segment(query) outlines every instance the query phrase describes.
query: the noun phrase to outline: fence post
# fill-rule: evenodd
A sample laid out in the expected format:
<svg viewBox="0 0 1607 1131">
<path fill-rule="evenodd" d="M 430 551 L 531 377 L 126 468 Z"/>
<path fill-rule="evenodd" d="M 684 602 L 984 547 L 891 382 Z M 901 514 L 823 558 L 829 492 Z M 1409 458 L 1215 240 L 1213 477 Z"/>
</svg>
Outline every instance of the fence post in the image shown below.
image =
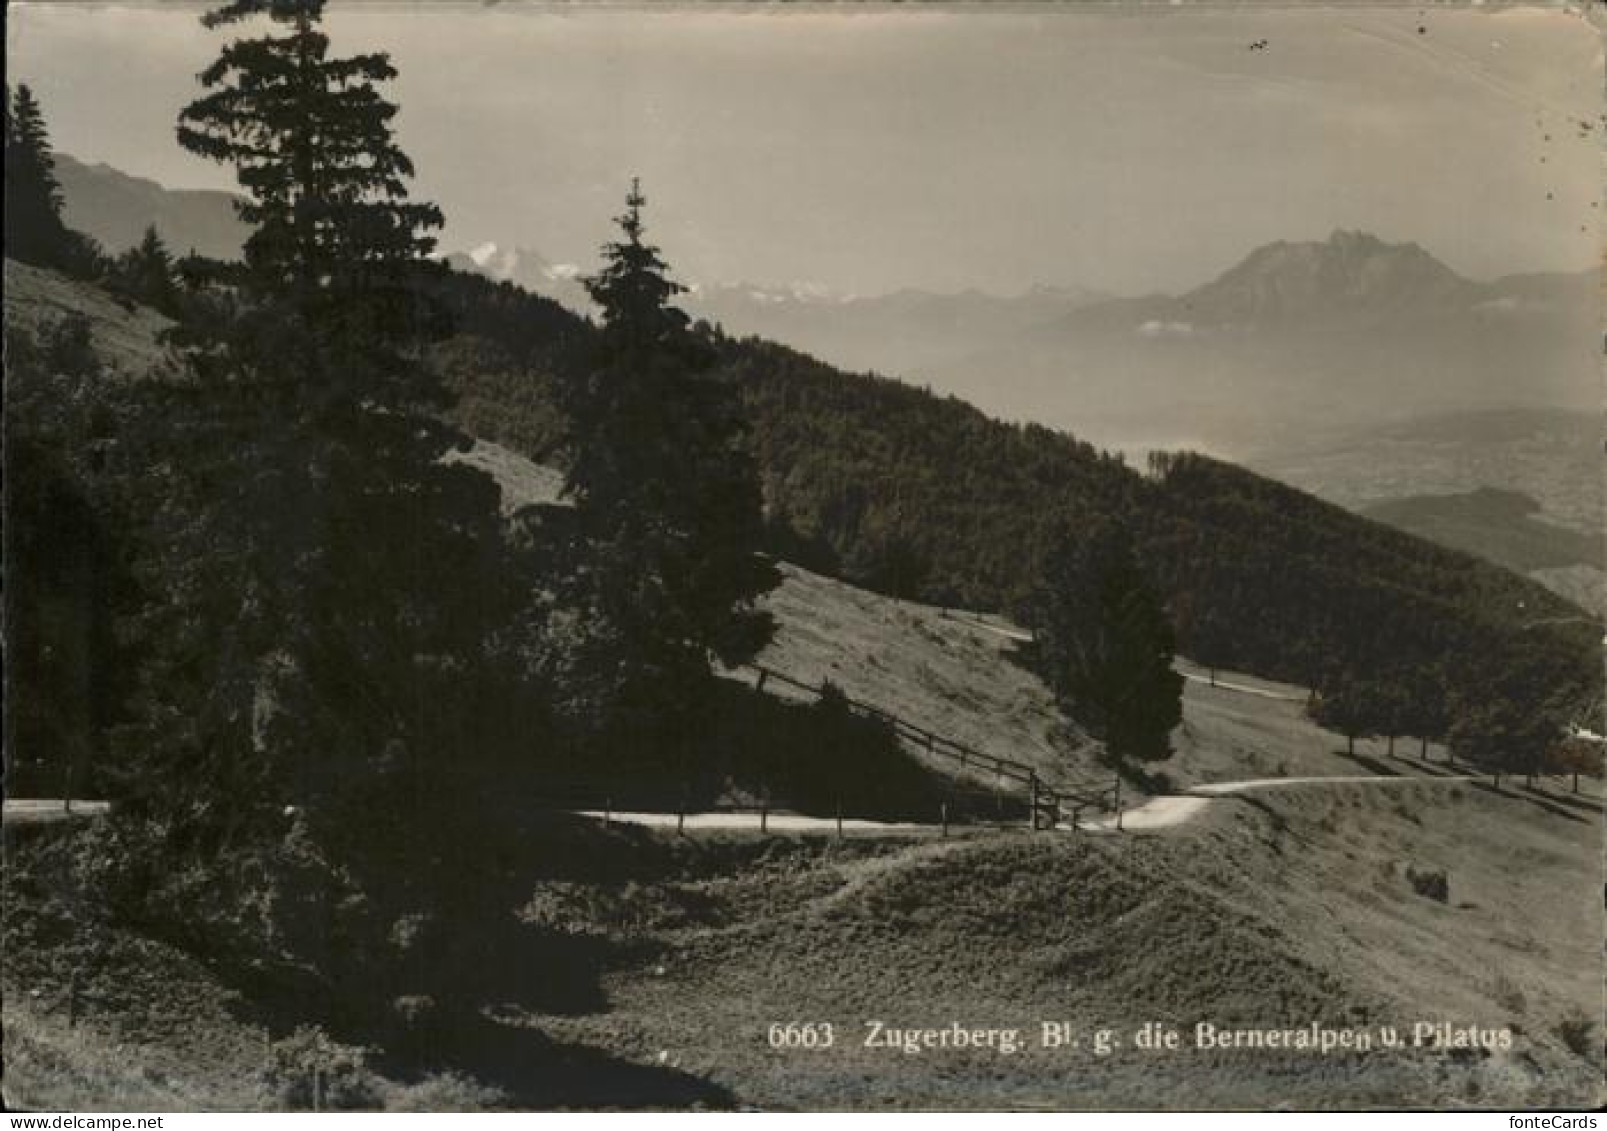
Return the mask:
<svg viewBox="0 0 1607 1131">
<path fill-rule="evenodd" d="M 1030 826 L 1035 832 L 1039 826 L 1038 812 L 1039 800 L 1039 781 L 1035 771 L 1029 771 L 1029 788 L 1030 792 L 1029 813 Z"/>
<path fill-rule="evenodd" d="M 836 804 L 836 827 L 838 840 L 842 840 L 844 835 L 843 824 L 843 814 L 842 803 L 839 798 Z"/>
<path fill-rule="evenodd" d="M 1116 831 L 1122 831 L 1124 814 L 1121 799 L 1121 779 L 1118 773 L 1115 779 L 1113 802 L 1116 813 Z"/>
<path fill-rule="evenodd" d="M 769 674 L 766 669 L 760 668 L 758 671 L 758 678 L 755 687 L 755 691 L 762 691 Z"/>
<path fill-rule="evenodd" d="M 942 837 L 947 838 L 949 834 L 949 820 L 948 803 L 945 801 L 941 803 L 940 811 L 941 815 Z"/>
<path fill-rule="evenodd" d="M 766 791 L 761 804 L 761 821 L 760 828 L 761 834 L 767 834 L 769 804 L 770 800 L 768 791 Z"/>
<path fill-rule="evenodd" d="M 611 797 L 605 796 L 604 821 L 605 828 L 611 825 L 612 807 Z"/>
</svg>

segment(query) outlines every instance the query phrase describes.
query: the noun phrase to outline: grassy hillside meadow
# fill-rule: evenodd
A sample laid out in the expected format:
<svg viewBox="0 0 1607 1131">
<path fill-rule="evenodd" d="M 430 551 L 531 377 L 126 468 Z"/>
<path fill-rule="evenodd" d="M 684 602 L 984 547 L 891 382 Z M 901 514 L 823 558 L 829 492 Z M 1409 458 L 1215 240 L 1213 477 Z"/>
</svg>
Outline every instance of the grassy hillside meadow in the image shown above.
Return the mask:
<svg viewBox="0 0 1607 1131">
<path fill-rule="evenodd" d="M 407 1076 L 377 1053 L 348 1074 L 370 1105 L 393 1109 L 582 1106 L 873 1108 L 1589 1105 L 1601 1102 L 1600 785 L 1577 797 L 1553 780 L 1533 791 L 1454 779 L 1442 763 L 1388 758 L 1381 742 L 1362 741 L 1348 758 L 1342 740 L 1307 721 L 1299 703 L 1189 681 L 1169 774 L 1179 783 L 1318 775 L 1423 774 L 1425 782 L 1290 785 L 1208 800 L 1192 821 L 1152 832 L 1095 834 L 983 828 L 897 839 L 709 833 L 688 837 L 525 810 L 520 856 L 496 862 L 517 884 L 505 918 L 529 939 L 529 963 L 491 973 L 480 1007 L 480 1043 L 425 1078 Z M 4 1005 L 7 1105 L 32 1108 L 253 1107 L 284 1103 L 265 1070 L 288 1019 L 264 1015 L 250 990 L 57 886 L 71 855 L 97 850 L 91 828 L 63 824 L 7 831 Z M 795 566 L 767 602 L 781 629 L 765 660 L 811 681 L 825 679 L 969 743 L 1070 776 L 1095 769 L 1076 729 L 1058 718 L 1045 687 L 1015 662 L 1009 625 L 871 593 Z M 1469 1025 L 1513 1032 L 1510 1050 L 1426 1049 L 1323 1056 L 1246 1050 L 1140 1051 L 1132 1036 L 1147 1021 L 1191 1031 L 1197 1021 L 1240 1027 Z M 869 1020 L 900 1026 L 1020 1027 L 1029 1047 L 1009 1058 L 989 1050 L 914 1054 L 860 1044 Z M 552 499 L 556 477 L 507 450 L 483 444 L 463 457 L 496 473 L 512 505 Z M 1032 1048 L 1041 1021 L 1112 1031 L 1110 1053 Z M 774 1050 L 766 1039 L 771 1024 L 832 1022 L 838 1042 L 831 1050 Z M 1302 691 L 1220 671 L 1219 678 L 1297 697 Z M 18 298 L 8 264 L 6 318 L 40 299 Z M 102 345 L 128 326 L 107 310 Z M 66 306 L 94 304 L 94 295 L 64 293 Z"/>
</svg>

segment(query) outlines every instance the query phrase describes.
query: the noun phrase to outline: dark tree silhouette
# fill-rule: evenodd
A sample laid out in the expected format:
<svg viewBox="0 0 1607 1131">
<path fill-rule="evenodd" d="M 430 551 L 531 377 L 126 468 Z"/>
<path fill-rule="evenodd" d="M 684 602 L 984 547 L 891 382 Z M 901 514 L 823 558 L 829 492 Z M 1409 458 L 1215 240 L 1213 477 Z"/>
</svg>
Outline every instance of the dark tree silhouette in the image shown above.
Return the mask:
<svg viewBox="0 0 1607 1131">
<path fill-rule="evenodd" d="M 154 225 L 147 228 L 140 243 L 116 258 L 110 282 L 114 289 L 171 317 L 179 317 L 181 297 L 175 261 Z"/>
<path fill-rule="evenodd" d="M 283 802 L 292 800 L 326 831 L 400 827 L 411 807 L 380 800 L 450 796 L 441 785 L 471 760 L 507 745 L 478 741 L 495 719 L 485 700 L 490 636 L 516 609 L 513 577 L 503 566 L 497 488 L 483 473 L 439 458 L 463 440 L 434 414 L 447 399 L 420 356 L 426 325 L 414 319 L 407 286 L 440 213 L 406 199 L 403 179 L 410 167 L 390 136 L 393 109 L 373 85 L 392 73 L 383 56 L 332 59 L 318 24 L 321 2 L 238 0 L 203 18 L 213 28 L 260 16 L 289 32 L 231 42 L 201 78 L 211 92 L 181 113 L 180 139 L 193 151 L 235 165 L 255 230 L 234 286 L 194 298 L 180 336 L 197 376 L 167 390 L 169 426 L 144 440 L 159 494 L 145 571 L 168 597 L 149 608 L 138 627 L 151 653 L 138 727 L 130 731 L 130 744 L 155 762 L 138 780 L 141 801 L 220 841 L 272 825 Z"/>
<path fill-rule="evenodd" d="M 1116 759 L 1156 760 L 1170 755 L 1170 732 L 1181 720 L 1182 677 L 1173 671 L 1174 633 L 1158 597 L 1141 570 L 1124 529 L 1103 522 L 1085 530 L 1063 525 L 1049 546 L 1037 595 L 1030 607 L 1036 643 L 1046 677 L 1076 718 L 1104 741 Z"/>
<path fill-rule="evenodd" d="M 199 77 L 206 93 L 181 111 L 176 135 L 182 148 L 234 167 L 244 198 L 236 208 L 254 228 L 245 245 L 245 270 L 231 280 L 244 300 L 198 335 L 222 378 L 251 384 L 303 417 L 357 417 L 373 407 L 401 413 L 444 408 L 448 400 L 435 377 L 408 353 L 433 318 L 410 285 L 443 219 L 437 206 L 407 197 L 413 165 L 394 139 L 392 123 L 397 109 L 378 89 L 396 73 L 384 53 L 334 57 L 320 25 L 325 0 L 235 0 L 202 16 L 204 25 L 214 28 L 266 19 L 269 32 L 232 41 Z"/>
<path fill-rule="evenodd" d="M 1347 744 L 1347 753 L 1354 756 L 1356 739 L 1371 737 L 1383 731 L 1385 710 L 1378 685 L 1341 667 L 1323 679 L 1309 707 L 1309 713 L 1315 722 L 1344 736 Z"/>
<path fill-rule="evenodd" d="M 199 77 L 207 93 L 181 111 L 177 138 L 184 148 L 212 160 L 234 165 L 246 199 L 239 206 L 240 216 L 255 228 L 245 246 L 247 263 L 283 288 L 339 294 L 366 282 L 374 272 L 417 261 L 434 248 L 430 231 L 441 226 L 441 213 L 433 204 L 409 201 L 407 184 L 414 166 L 393 140 L 392 122 L 398 108 L 379 93 L 376 85 L 396 77 L 394 68 L 382 52 L 331 58 L 328 38 L 319 27 L 326 0 L 233 0 L 203 16 L 205 27 L 216 28 L 264 16 L 281 31 L 232 41 Z"/>
<path fill-rule="evenodd" d="M 69 233 L 61 218 L 62 196 L 54 169 L 54 159 L 41 107 L 28 85 L 20 85 L 13 96 L 8 86 L 6 99 L 4 164 L 5 212 L 4 242 L 6 256 L 36 265 L 62 267 L 69 254 Z"/>
<path fill-rule="evenodd" d="M 708 672 L 709 653 L 728 664 L 752 657 L 769 639 L 772 621 L 752 604 L 779 580 L 776 571 L 758 552 L 764 537 L 759 486 L 753 462 L 743 445 L 743 425 L 735 389 L 708 374 L 716 354 L 671 301 L 680 292 L 658 250 L 644 240 L 643 196 L 634 180 L 619 224 L 621 238 L 603 247 L 604 266 L 586 285 L 602 312 L 602 328 L 582 373 L 566 383 L 560 393 L 569 459 L 566 492 L 575 501 L 587 548 L 590 598 L 619 636 L 618 663 L 625 685 L 653 684 L 677 699 Z"/>
<path fill-rule="evenodd" d="M 104 754 L 107 730 L 117 722 L 135 660 L 117 633 L 118 618 L 134 606 L 136 595 L 125 566 L 128 533 L 117 516 L 104 462 L 117 419 L 111 407 L 126 385 L 109 381 L 92 348 L 88 323 L 73 318 L 32 332 L 18 326 L 6 329 L 4 615 L 9 697 L 4 748 L 7 790 L 21 796 L 104 797 L 113 773 Z"/>
<path fill-rule="evenodd" d="M 1530 703 L 1496 695 L 1474 701 L 1464 699 L 1456 705 L 1447 740 L 1456 756 L 1499 777 L 1503 774 L 1524 774 L 1531 779 L 1543 770 L 1552 749 L 1563 737 L 1558 720 Z"/>
</svg>

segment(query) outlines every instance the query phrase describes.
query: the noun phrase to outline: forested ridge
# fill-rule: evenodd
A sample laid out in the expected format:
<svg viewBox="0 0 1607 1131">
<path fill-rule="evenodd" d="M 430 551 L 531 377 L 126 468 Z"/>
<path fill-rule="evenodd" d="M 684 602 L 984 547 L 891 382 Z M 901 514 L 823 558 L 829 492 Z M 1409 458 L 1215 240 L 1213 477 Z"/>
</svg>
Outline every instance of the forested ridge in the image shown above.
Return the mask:
<svg viewBox="0 0 1607 1131">
<path fill-rule="evenodd" d="M 1037 425 L 996 422 L 963 401 L 872 374 L 849 374 L 776 342 L 731 338 L 705 327 L 721 352 L 721 373 L 739 388 L 760 472 L 774 552 L 882 591 L 946 605 L 1019 613 L 1039 571 L 1051 527 L 1113 518 L 1130 526 L 1143 563 L 1157 581 L 1175 622 L 1180 652 L 1214 666 L 1229 666 L 1317 689 L 1354 679 L 1393 682 L 1414 698 L 1480 697 L 1480 689 L 1524 671 L 1533 691 L 1574 713 L 1600 695 L 1599 621 L 1556 594 L 1510 571 L 1393 529 L 1237 466 L 1193 453 L 1162 456 L 1142 473 L 1075 437 Z M 565 364 L 564 345 L 585 339 L 586 324 L 539 296 L 513 295 L 505 285 L 495 290 L 498 317 L 479 324 L 495 353 L 461 339 L 444 351 L 465 426 L 540 459 L 553 457 L 552 413 L 546 390 Z M 491 285 L 454 279 L 445 288 L 467 295 Z M 528 331 L 541 323 L 560 328 L 548 339 Z"/>
</svg>

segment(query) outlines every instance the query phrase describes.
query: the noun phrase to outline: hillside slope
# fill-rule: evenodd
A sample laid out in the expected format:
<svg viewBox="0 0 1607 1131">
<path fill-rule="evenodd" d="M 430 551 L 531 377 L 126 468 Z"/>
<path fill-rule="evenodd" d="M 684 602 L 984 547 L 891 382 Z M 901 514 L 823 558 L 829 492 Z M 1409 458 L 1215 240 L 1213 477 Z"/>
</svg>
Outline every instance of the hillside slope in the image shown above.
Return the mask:
<svg viewBox="0 0 1607 1131">
<path fill-rule="evenodd" d="M 661 888 L 666 905 L 705 900 L 706 914 L 650 931 L 659 948 L 653 962 L 603 975 L 609 1008 L 576 1016 L 524 1014 L 509 1019 L 645 1062 L 668 1064 L 728 1086 L 743 1103 L 782 1108 L 1101 1108 L 1592 1105 L 1602 1094 L 1595 1047 L 1567 1048 L 1560 1027 L 1580 1009 L 1599 1016 L 1599 913 L 1590 910 L 1600 879 L 1589 845 L 1600 833 L 1599 817 L 1559 816 L 1472 789 L 1383 791 L 1351 786 L 1239 802 L 1211 826 L 1149 837 L 1080 837 L 1026 833 L 916 846 L 867 862 L 822 848 L 812 857 L 786 856 L 762 876 L 737 871 Z M 1194 1024 L 1204 1021 L 1222 1028 L 1393 1027 L 1409 1037 L 1415 1024 L 1512 1030 L 1511 1050 L 1409 1048 L 1358 1055 L 1191 1049 Z M 909 1030 L 958 1022 L 968 1028 L 1019 1029 L 1024 1049 L 1012 1057 L 984 1050 L 904 1052 L 863 1046 L 870 1021 Z M 771 1024 L 830 1022 L 839 1040 L 830 1051 L 774 1050 L 765 1041 Z M 1186 1043 L 1175 1053 L 1133 1047 L 1146 1021 L 1181 1029 Z M 1033 1048 L 1043 1021 L 1068 1023 L 1083 1036 L 1079 1051 Z M 1406 872 L 1445 869 L 1451 893 L 1446 903 L 1414 892 Z M 1525 809 L 1511 842 L 1497 849 L 1479 833 Z M 565 894 L 571 907 L 602 893 L 582 880 Z M 1088 1047 L 1100 1027 L 1119 1042 L 1106 1057 Z"/>
<path fill-rule="evenodd" d="M 1521 493 L 1481 487 L 1467 493 L 1440 495 L 1413 495 L 1375 503 L 1363 512 L 1368 516 L 1424 538 L 1483 557 L 1518 572 L 1533 574 L 1543 570 L 1564 569 L 1573 566 L 1601 566 L 1601 539 L 1544 520 L 1537 501 Z"/>
<path fill-rule="evenodd" d="M 1421 417 L 1365 429 L 1326 425 L 1289 435 L 1267 435 L 1243 453 L 1246 466 L 1361 513 L 1389 520 L 1381 511 L 1411 499 L 1399 525 L 1408 531 L 1477 554 L 1526 574 L 1570 601 L 1599 614 L 1607 610 L 1601 537 L 1604 504 L 1600 412 L 1502 410 Z M 1486 529 L 1487 518 L 1464 509 L 1490 493 L 1494 484 L 1533 500 L 1539 506 L 1494 513 L 1494 529 Z M 1428 520 L 1414 527 L 1413 516 Z"/>
<path fill-rule="evenodd" d="M 1065 783 L 1109 774 L 1100 768 L 1086 735 L 1063 717 L 1044 682 L 1012 659 L 1018 641 L 984 621 L 937 607 L 881 596 L 782 561 L 782 583 L 759 603 L 776 618 L 776 636 L 756 662 L 816 688 L 828 680 L 853 699 L 880 708 L 986 754 L 1022 762 L 1037 769 L 1046 781 Z M 504 510 L 558 503 L 562 475 L 495 444 L 479 440 L 469 452 L 449 457 L 488 471 L 502 488 Z M 951 759 L 930 758 L 929 768 L 985 786 L 995 784 L 986 774 L 962 775 Z M 776 681 L 765 690 L 784 698 L 811 698 Z M 757 672 L 747 668 L 726 673 L 733 679 L 754 685 Z"/>
<path fill-rule="evenodd" d="M 1542 672 L 1547 686 L 1572 699 L 1591 700 L 1600 684 L 1599 624 L 1540 585 L 1472 557 L 1431 545 L 1233 466 L 1201 458 L 1170 460 L 1161 475 L 1140 476 L 1113 457 L 1062 433 L 995 422 L 970 406 L 895 382 L 842 373 L 783 346 L 715 337 L 723 378 L 735 382 L 745 403 L 777 556 L 853 582 L 943 605 L 1012 611 L 1031 589 L 1046 536 L 1060 523 L 1078 527 L 1110 517 L 1125 521 L 1171 608 L 1185 654 L 1312 687 L 1336 666 L 1371 672 L 1383 664 L 1416 670 L 1447 669 L 1455 686 L 1475 687 L 1523 662 Z M 583 358 L 593 328 L 549 302 L 482 279 L 436 270 L 426 281 L 466 333 L 437 351 L 460 400 L 460 423 L 525 455 L 550 458 L 557 429 L 551 395 L 554 378 Z M 42 272 L 8 266 L 7 315 L 21 323 L 76 304 L 113 343 L 117 363 L 129 368 L 161 361 L 154 326 L 136 325 L 98 290 Z"/>
<path fill-rule="evenodd" d="M 172 353 L 160 340 L 160 334 L 172 324 L 170 319 L 142 305 L 120 303 L 98 287 L 8 258 L 4 260 L 4 325 L 7 332 L 19 330 L 37 334 L 66 320 L 82 320 L 89 330 L 95 351 L 112 372 L 142 376 L 173 372 L 177 363 Z"/>
<path fill-rule="evenodd" d="M 1599 801 L 1550 788 L 1496 794 L 1479 784 L 1368 786 L 1307 785 L 1215 801 L 1203 820 L 1158 833 L 1097 836 L 1012 830 L 884 842 L 738 834 L 654 834 L 528 810 L 524 857 L 505 862 L 526 884 L 511 916 L 526 931 L 542 994 L 531 995 L 522 970 L 497 964 L 482 989 L 492 1056 L 418 1084 L 375 1079 L 373 1102 L 397 1107 L 592 1106 L 823 1108 L 1237 1108 L 1272 1104 L 1407 1107 L 1590 1105 L 1602 1097 L 1589 1018 L 1600 1016 Z M 4 964 L 9 1103 L 52 1108 L 270 1102 L 258 1086 L 260 1025 L 205 966 L 139 936 L 121 936 L 100 958 L 76 1028 L 61 1005 L 73 953 L 12 936 Z M 770 660 L 791 670 L 829 676 L 854 692 L 934 716 L 994 750 L 1021 758 L 1056 755 L 1043 688 L 1010 662 L 1008 627 L 869 593 L 794 568 L 770 601 L 782 624 Z M 1259 776 L 1349 775 L 1391 765 L 1377 743 L 1359 743 L 1360 766 L 1291 702 L 1190 682 L 1170 773 L 1183 782 Z M 1197 1022 L 1225 1028 L 1298 1029 L 1313 1023 L 1367 1033 L 1441 1024 L 1512 1033 L 1511 1049 L 1427 1048 L 1336 1054 L 1190 1048 Z M 1019 1030 L 1018 1052 L 865 1047 L 867 1024 L 937 1030 L 953 1024 Z M 512 506 L 551 500 L 557 477 L 484 443 L 461 457 L 498 475 Z M 831 1050 L 773 1049 L 770 1026 L 827 1022 L 837 1035 Z M 1188 1043 L 1173 1053 L 1137 1050 L 1135 1035 L 1149 1022 L 1177 1028 Z M 1083 1036 L 1079 1050 L 1037 1047 L 1042 1023 L 1068 1024 Z M 7 902 L 32 908 L 52 887 L 13 884 Z M 1415 890 L 1411 875 L 1445 873 L 1445 900 Z M 1088 1047 L 1100 1028 L 1113 1038 L 1107 1056 Z M 1586 1010 L 1585 1052 L 1568 1047 Z M 561 927 L 563 948 L 537 940 Z M 10 922 L 55 923 L 31 912 Z"/>
</svg>

